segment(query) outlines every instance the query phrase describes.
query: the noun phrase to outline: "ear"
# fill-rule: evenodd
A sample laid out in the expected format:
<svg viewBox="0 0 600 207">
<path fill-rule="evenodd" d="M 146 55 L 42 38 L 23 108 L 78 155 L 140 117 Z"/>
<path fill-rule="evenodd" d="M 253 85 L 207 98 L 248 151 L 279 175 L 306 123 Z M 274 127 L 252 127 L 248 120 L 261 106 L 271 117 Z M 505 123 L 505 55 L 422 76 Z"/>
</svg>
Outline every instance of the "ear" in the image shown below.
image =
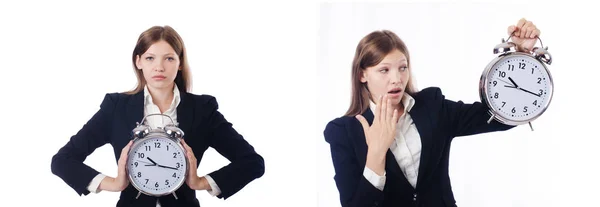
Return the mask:
<svg viewBox="0 0 600 207">
<path fill-rule="evenodd" d="M 367 81 L 367 76 L 365 72 L 363 71 L 365 70 L 361 71 L 361 75 L 360 80 L 361 83 L 366 83 Z"/>
<path fill-rule="evenodd" d="M 136 55 L 136 67 L 139 71 L 140 70 L 142 69 L 140 61 L 140 56 L 138 55 Z"/>
</svg>

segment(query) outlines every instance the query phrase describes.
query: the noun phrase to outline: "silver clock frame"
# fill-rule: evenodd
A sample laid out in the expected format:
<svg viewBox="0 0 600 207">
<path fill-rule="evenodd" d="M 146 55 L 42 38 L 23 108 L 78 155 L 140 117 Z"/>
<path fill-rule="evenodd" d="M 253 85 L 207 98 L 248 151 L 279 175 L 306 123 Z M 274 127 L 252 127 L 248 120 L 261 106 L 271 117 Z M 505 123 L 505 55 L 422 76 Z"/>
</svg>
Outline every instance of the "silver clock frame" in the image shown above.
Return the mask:
<svg viewBox="0 0 600 207">
<path fill-rule="evenodd" d="M 494 48 L 494 54 L 502 53 L 498 57 L 494 58 L 485 68 L 480 78 L 479 89 L 480 100 L 489 108 L 488 113 L 491 117 L 487 122 L 489 123 L 494 119 L 504 124 L 516 126 L 529 123 L 532 131 L 533 129 L 531 122 L 535 120 L 545 113 L 552 100 L 554 92 L 554 84 L 552 76 L 547 67 L 553 61 L 550 55 L 547 51 L 547 47 L 538 48 L 536 47 L 532 50 L 532 54 L 523 52 L 515 52 L 516 44 L 502 40 L 502 43 L 498 45 Z M 519 56 L 524 56 L 538 61 L 548 75 L 550 87 L 550 90 L 548 94 L 549 98 L 540 109 L 542 111 L 536 115 L 526 120 L 519 121 L 504 116 L 491 106 L 490 99 L 488 92 L 488 77 L 490 72 L 493 72 L 492 68 L 506 59 Z"/>
<path fill-rule="evenodd" d="M 185 152 L 183 145 L 179 141 L 183 138 L 184 132 L 176 126 L 173 120 L 169 116 L 162 114 L 150 114 L 145 116 L 140 123 L 135 123 L 138 125 L 132 130 L 133 134 L 133 143 L 130 149 L 136 149 L 144 140 L 149 139 L 168 139 L 175 142 L 176 146 L 181 148 L 181 150 Z M 187 178 L 189 167 L 189 161 L 187 157 L 188 156 L 184 156 L 186 163 L 184 164 L 185 166 L 183 178 L 178 181 L 170 191 L 160 194 L 156 194 L 145 191 L 133 181 L 133 178 L 129 171 L 127 172 L 129 181 L 131 185 L 139 191 L 136 197 L 136 200 L 142 193 L 149 196 L 158 197 L 171 194 L 177 199 L 178 198 L 174 191 L 178 190 L 185 182 L 186 177 Z M 150 126 L 144 124 L 144 121 L 148 116 L 160 115 L 168 117 L 172 123 L 160 128 L 151 129 Z M 128 151 L 128 158 L 134 155 L 132 150 Z M 128 161 L 131 159 L 127 159 L 126 167 L 128 169 L 131 163 Z"/>
</svg>

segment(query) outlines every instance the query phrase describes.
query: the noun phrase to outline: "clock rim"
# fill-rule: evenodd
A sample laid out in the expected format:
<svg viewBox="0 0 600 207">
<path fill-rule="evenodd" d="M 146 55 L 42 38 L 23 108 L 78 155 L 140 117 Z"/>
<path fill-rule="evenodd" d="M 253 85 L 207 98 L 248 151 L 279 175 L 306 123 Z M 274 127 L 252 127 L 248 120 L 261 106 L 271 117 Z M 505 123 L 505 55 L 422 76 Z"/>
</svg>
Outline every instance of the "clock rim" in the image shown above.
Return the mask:
<svg viewBox="0 0 600 207">
<path fill-rule="evenodd" d="M 480 100 L 489 108 L 488 112 L 493 118 L 501 123 L 515 126 L 529 123 L 535 120 L 545 113 L 551 102 L 553 98 L 554 90 L 554 84 L 552 76 L 550 72 L 547 67 L 547 65 L 530 54 L 522 52 L 508 52 L 498 56 L 488 63 L 480 78 L 479 88 L 479 92 Z M 488 82 L 488 74 L 491 72 L 492 68 L 505 59 L 511 58 L 518 56 L 525 56 L 534 60 L 540 63 L 548 75 L 549 86 L 550 90 L 548 101 L 542 106 L 540 111 L 537 115 L 525 120 L 515 120 L 504 116 L 491 106 L 490 101 L 488 97 L 488 87 L 486 83 Z"/>
<path fill-rule="evenodd" d="M 179 141 L 179 138 L 170 138 L 167 133 L 161 132 L 149 132 L 145 137 L 135 138 L 129 152 L 128 153 L 128 158 L 126 161 L 127 176 L 131 185 L 140 192 L 146 195 L 151 196 L 158 197 L 171 194 L 177 190 L 185 183 L 185 179 L 187 179 L 188 172 L 189 168 L 189 162 L 187 156 L 184 156 L 185 162 L 185 166 L 183 178 L 170 190 L 164 193 L 158 194 L 151 193 L 144 190 L 134 182 L 129 170 L 130 163 L 129 159 L 133 152 L 131 149 L 135 149 L 135 147 L 139 146 L 146 139 L 168 139 L 174 142 L 179 147 L 180 147 L 182 152 L 186 152 L 183 146 Z"/>
</svg>

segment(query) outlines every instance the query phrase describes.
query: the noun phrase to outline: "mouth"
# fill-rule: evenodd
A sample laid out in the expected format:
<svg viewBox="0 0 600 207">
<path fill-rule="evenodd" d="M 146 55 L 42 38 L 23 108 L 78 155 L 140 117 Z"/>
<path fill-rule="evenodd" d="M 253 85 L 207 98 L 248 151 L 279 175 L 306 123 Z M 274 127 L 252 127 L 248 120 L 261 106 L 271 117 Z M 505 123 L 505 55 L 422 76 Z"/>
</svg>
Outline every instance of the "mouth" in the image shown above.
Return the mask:
<svg viewBox="0 0 600 207">
<path fill-rule="evenodd" d="M 402 89 L 398 88 L 394 88 L 396 89 L 393 89 L 389 91 L 388 90 L 388 94 L 395 95 L 399 95 L 402 91 Z"/>
<path fill-rule="evenodd" d="M 157 79 L 161 80 L 166 78 L 166 77 L 161 75 L 157 75 L 152 77 L 153 79 Z"/>
</svg>

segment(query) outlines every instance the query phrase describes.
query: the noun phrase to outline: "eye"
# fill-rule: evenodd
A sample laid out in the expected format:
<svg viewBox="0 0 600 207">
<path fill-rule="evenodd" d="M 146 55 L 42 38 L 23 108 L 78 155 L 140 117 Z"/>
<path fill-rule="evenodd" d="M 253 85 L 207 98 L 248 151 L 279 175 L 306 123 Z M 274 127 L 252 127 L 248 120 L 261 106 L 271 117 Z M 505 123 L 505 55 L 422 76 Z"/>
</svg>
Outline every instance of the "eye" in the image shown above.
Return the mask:
<svg viewBox="0 0 600 207">
<path fill-rule="evenodd" d="M 168 57 L 167 60 L 169 61 L 173 61 L 176 60 L 172 57 Z"/>
<path fill-rule="evenodd" d="M 401 68 L 400 66 L 400 71 L 406 71 L 408 68 L 409 67 L 403 66 Z"/>
<path fill-rule="evenodd" d="M 155 58 L 153 57 L 146 57 L 145 59 L 149 61 L 151 61 Z"/>
<path fill-rule="evenodd" d="M 390 70 L 387 68 L 383 68 L 378 71 L 382 73 L 386 73 Z"/>
</svg>

